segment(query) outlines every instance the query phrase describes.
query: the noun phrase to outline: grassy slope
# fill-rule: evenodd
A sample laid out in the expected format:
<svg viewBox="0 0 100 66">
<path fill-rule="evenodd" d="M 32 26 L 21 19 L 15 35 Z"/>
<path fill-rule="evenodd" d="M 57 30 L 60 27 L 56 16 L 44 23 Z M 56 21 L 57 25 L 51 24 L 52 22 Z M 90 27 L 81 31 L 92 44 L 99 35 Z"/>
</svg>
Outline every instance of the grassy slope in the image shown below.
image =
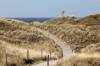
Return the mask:
<svg viewBox="0 0 100 66">
<path fill-rule="evenodd" d="M 61 61 L 62 62 L 57 62 L 59 63 L 55 66 L 99 66 L 100 64 L 100 57 L 96 57 L 99 56 L 100 52 L 100 14 L 95 14 L 97 15 L 93 15 L 87 16 L 78 20 L 74 20 L 68 21 L 70 20 L 65 20 L 65 21 L 60 18 L 51 20 L 46 23 L 41 25 L 42 26 L 38 25 L 36 25 L 32 24 L 35 26 L 39 28 L 43 29 L 47 31 L 49 31 L 49 32 L 54 34 L 68 43 L 72 48 L 75 52 L 84 53 L 85 53 L 85 55 L 86 56 L 82 57 L 83 55 L 79 54 L 71 58 L 70 59 L 63 62 Z M 94 53 L 96 55 L 94 55 L 90 53 Z M 76 57 L 79 56 L 81 57 Z M 96 54 L 97 53 L 99 54 Z"/>
<path fill-rule="evenodd" d="M 40 24 L 42 25 L 38 24 L 37 25 L 33 23 L 34 24 L 30 24 L 33 25 L 35 27 L 36 27 L 49 31 L 49 32 L 54 34 L 68 43 L 72 48 L 73 49 L 75 49 L 73 50 L 77 52 L 90 53 L 97 53 L 95 52 L 99 53 L 100 47 L 99 49 L 100 43 L 99 45 L 100 41 L 100 29 L 99 31 L 100 27 L 100 15 L 98 14 L 96 15 L 91 15 L 80 19 L 76 21 L 77 20 L 73 20 L 76 18 L 71 18 L 70 20 L 70 18 L 62 20 L 64 19 L 60 18 L 52 20 L 46 22 L 48 23 Z M 78 57 L 76 56 L 72 58 L 63 62 L 57 64 L 56 66 L 79 66 L 81 65 L 86 66 L 90 66 L 88 65 L 93 66 L 93 65 L 95 66 L 99 66 L 99 60 L 100 62 L 99 58 L 93 57 L 89 58 L 91 57 L 84 58 Z M 23 26 L 19 26 L 20 28 L 20 29 L 25 31 L 26 34 L 28 30 L 29 31 L 31 32 L 30 27 L 24 26 L 24 28 L 21 28 Z M 19 39 L 18 37 L 17 39 Z M 2 34 L 2 31 L 1 32 Z"/>
<path fill-rule="evenodd" d="M 13 46 L 20 48 L 25 48 L 25 49 L 29 48 L 35 50 L 41 50 L 41 49 L 45 52 L 49 53 L 49 51 L 50 49 L 52 53 L 54 53 L 59 52 L 60 48 L 54 43 L 54 41 L 46 37 L 39 32 L 35 30 L 31 30 L 31 28 L 32 27 L 28 26 L 29 25 L 24 23 L 8 20 L 0 20 L 0 38 L 1 44 L 0 42 L 0 47 L 2 47 L 3 44 L 2 43 L 3 41 L 6 42 L 7 45 L 5 45 L 6 47 L 9 43 L 10 44 L 12 48 L 11 48 L 12 50 Z M 1 51 L 0 56 L 0 62 L 1 60 L 0 64 L 4 64 L 5 63 L 4 58 L 6 57 L 3 57 L 5 54 L 4 50 L 6 49 L 6 50 L 8 49 L 3 46 L 3 49 L 1 48 L 0 53 Z M 9 61 L 10 59 L 11 61 L 12 59 L 11 63 L 15 63 L 16 62 L 12 62 L 13 61 L 18 60 L 19 61 L 18 58 L 17 58 L 18 56 L 11 54 L 7 53 L 11 56 L 8 57 L 10 58 Z M 19 62 L 16 61 L 18 65 L 19 64 L 20 65 L 24 63 L 21 61 Z M 23 58 L 21 59 L 20 57 L 20 60 L 23 60 Z M 17 52 L 15 49 L 14 52 Z"/>
<path fill-rule="evenodd" d="M 54 66 L 100 66 L 100 56 L 99 58 L 93 57 L 82 58 L 76 57 L 78 56 L 74 56 L 68 60 L 56 63 L 58 64 Z"/>
<path fill-rule="evenodd" d="M 100 24 L 99 20 L 100 21 L 99 19 L 100 15 L 99 14 L 97 15 L 92 16 L 94 15 L 91 16 L 91 15 L 80 19 L 76 21 L 76 19 L 75 21 L 73 17 L 73 20 L 71 17 L 67 18 L 67 16 L 65 20 L 63 23 L 63 19 L 59 18 L 58 19 L 50 20 L 50 21 L 49 23 L 49 19 L 47 23 L 40 25 L 42 26 L 38 25 L 36 25 L 32 24 L 35 26 L 42 29 L 49 31 L 49 32 L 54 34 L 65 41 L 66 42 L 75 50 L 78 51 L 80 51 L 80 49 L 84 48 L 88 45 L 92 44 L 92 43 L 96 44 L 94 43 L 98 43 L 100 42 L 99 38 L 100 40 L 99 32 L 100 34 L 99 28 L 100 30 L 100 27 L 99 22 Z M 67 20 L 70 19 L 72 20 Z"/>
<path fill-rule="evenodd" d="M 77 50 L 81 52 L 79 53 L 84 53 L 82 54 L 78 54 L 67 60 L 62 62 L 57 62 L 59 63 L 55 66 L 100 66 L 100 55 L 99 57 L 100 51 L 100 39 L 99 41 L 100 37 L 100 14 L 95 14 L 97 15 L 93 15 L 87 16 L 77 21 L 78 22 L 77 24 L 78 28 L 77 26 L 78 29 L 74 28 L 76 27 L 72 28 L 76 30 L 75 31 L 68 34 L 71 34 L 70 38 L 72 35 L 74 39 L 75 37 L 75 42 L 79 43 L 76 45 L 74 44 L 76 43 L 72 43 L 72 45 L 75 45 L 77 47 L 81 47 L 83 48 Z M 73 31 L 71 27 L 70 29 L 72 31 Z M 80 25 L 81 27 L 81 28 L 79 27 Z"/>
</svg>

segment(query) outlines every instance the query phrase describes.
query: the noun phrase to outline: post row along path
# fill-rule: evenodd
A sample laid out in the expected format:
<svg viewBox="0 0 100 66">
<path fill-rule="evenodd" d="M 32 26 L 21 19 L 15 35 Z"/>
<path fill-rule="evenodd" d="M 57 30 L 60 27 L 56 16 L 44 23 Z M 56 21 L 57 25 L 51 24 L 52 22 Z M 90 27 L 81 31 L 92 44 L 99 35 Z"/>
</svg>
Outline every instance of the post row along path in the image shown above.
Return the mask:
<svg viewBox="0 0 100 66">
<path fill-rule="evenodd" d="M 40 32 L 45 36 L 51 39 L 52 40 L 58 45 L 62 48 L 63 52 L 63 56 L 62 60 L 63 60 L 67 59 L 71 57 L 73 53 L 72 54 L 72 49 L 70 47 L 66 42 L 59 38 L 47 31 L 43 30 L 39 28 L 35 28 L 36 30 Z M 47 62 L 44 62 L 39 64 L 33 65 L 30 66 L 47 66 Z M 62 59 L 59 59 L 55 61 L 54 60 L 50 61 L 50 66 L 52 66 L 56 64 L 58 60 L 59 61 Z"/>
</svg>

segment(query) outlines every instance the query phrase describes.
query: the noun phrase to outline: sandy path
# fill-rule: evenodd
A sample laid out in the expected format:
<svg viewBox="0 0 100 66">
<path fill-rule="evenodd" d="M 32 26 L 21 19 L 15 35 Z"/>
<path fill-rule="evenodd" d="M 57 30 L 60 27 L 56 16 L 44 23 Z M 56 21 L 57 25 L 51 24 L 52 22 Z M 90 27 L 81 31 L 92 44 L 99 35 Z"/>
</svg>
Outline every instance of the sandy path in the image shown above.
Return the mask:
<svg viewBox="0 0 100 66">
<path fill-rule="evenodd" d="M 37 28 L 35 29 L 40 32 L 45 36 L 53 40 L 54 40 L 54 42 L 62 48 L 63 52 L 63 58 L 61 58 L 64 60 L 70 57 L 71 57 L 72 53 L 72 51 L 70 47 L 71 46 L 66 45 L 68 44 L 54 35 L 44 30 Z M 31 66 L 46 66 L 47 64 L 47 62 L 44 62 L 39 64 L 33 65 Z M 50 66 L 52 66 L 56 64 L 58 62 L 56 61 L 62 60 L 61 59 L 54 61 L 50 61 Z M 33 28 L 32 27 L 32 29 L 33 29 Z"/>
</svg>

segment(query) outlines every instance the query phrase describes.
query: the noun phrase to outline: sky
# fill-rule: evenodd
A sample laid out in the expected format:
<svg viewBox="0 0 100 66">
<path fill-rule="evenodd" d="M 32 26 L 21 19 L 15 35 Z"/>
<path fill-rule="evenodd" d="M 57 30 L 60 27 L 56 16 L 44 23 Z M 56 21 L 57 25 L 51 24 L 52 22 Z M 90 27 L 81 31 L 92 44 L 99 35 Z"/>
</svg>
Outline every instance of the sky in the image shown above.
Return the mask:
<svg viewBox="0 0 100 66">
<path fill-rule="evenodd" d="M 65 16 L 87 16 L 85 15 L 100 13 L 100 0 L 0 0 L 0 16 L 9 17 L 55 17 L 59 16 L 62 10 L 65 10 Z"/>
</svg>

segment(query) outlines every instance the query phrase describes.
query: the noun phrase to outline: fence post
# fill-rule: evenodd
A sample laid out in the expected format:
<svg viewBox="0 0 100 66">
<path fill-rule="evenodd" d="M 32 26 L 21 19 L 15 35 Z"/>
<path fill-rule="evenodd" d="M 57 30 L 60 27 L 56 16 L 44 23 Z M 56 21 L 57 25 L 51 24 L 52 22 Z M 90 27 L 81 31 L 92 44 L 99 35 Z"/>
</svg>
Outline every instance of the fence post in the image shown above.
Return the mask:
<svg viewBox="0 0 100 66">
<path fill-rule="evenodd" d="M 43 56 L 43 50 L 41 48 L 41 60 Z"/>
<path fill-rule="evenodd" d="M 47 66 L 49 66 L 49 59 L 50 61 L 49 56 L 48 54 L 47 61 Z"/>
<path fill-rule="evenodd" d="M 28 65 L 31 66 L 31 64 Z"/>
<path fill-rule="evenodd" d="M 51 58 L 51 49 L 50 51 L 50 60 Z"/>
<path fill-rule="evenodd" d="M 27 60 L 29 60 L 29 49 L 27 49 Z M 31 66 L 31 64 L 28 65 Z"/>
<path fill-rule="evenodd" d="M 27 59 L 29 59 L 29 49 L 27 49 Z"/>
<path fill-rule="evenodd" d="M 5 56 L 6 54 L 6 66 L 8 66 L 8 56 L 6 51 Z"/>
</svg>

